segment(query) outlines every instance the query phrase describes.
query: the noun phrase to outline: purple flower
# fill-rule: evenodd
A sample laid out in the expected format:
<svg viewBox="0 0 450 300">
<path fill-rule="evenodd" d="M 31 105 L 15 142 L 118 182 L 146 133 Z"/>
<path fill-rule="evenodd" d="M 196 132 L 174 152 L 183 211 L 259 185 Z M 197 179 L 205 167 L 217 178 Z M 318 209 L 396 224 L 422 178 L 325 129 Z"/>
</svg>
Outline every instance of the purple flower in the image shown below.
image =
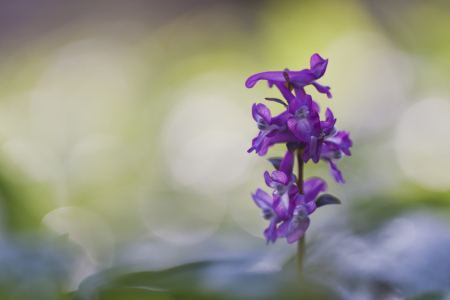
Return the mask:
<svg viewBox="0 0 450 300">
<path fill-rule="evenodd" d="M 261 215 L 264 219 L 269 220 L 269 226 L 265 229 L 264 234 L 267 240 L 267 244 L 270 242 L 275 243 L 277 236 L 277 225 L 281 220 L 274 211 L 273 206 L 273 200 L 271 196 L 262 190 L 258 189 L 255 194 L 252 194 L 253 199 L 257 206 L 262 209 Z"/>
<path fill-rule="evenodd" d="M 312 97 L 306 94 L 301 98 L 293 98 L 291 102 L 288 107 L 289 112 L 290 116 L 287 121 L 287 125 L 289 129 L 298 140 L 307 143 L 311 143 L 311 136 L 318 136 L 320 133 L 320 121 L 318 113 L 312 109 Z"/>
<path fill-rule="evenodd" d="M 320 158 L 320 154 L 322 149 L 322 145 L 325 139 L 329 138 L 336 134 L 337 130 L 337 127 L 335 127 L 336 120 L 333 115 L 333 114 L 329 108 L 327 108 L 326 114 L 326 121 L 320 121 L 320 125 L 321 129 L 318 137 L 312 136 L 310 143 L 305 145 L 305 150 L 303 154 L 303 159 L 305 164 L 311 157 L 314 163 L 318 163 Z"/>
<path fill-rule="evenodd" d="M 339 131 L 333 135 L 331 134 L 324 139 L 324 144 L 321 151 L 320 158 L 326 162 L 327 162 L 331 176 L 335 179 L 337 183 L 343 184 L 344 186 L 345 182 L 340 171 L 337 167 L 336 162 L 342 160 L 345 155 L 351 156 L 349 148 L 352 147 L 353 143 L 349 137 L 349 133 L 343 131 Z"/>
<path fill-rule="evenodd" d="M 257 126 L 260 131 L 258 135 L 252 142 L 252 147 L 248 151 L 249 153 L 255 150 L 257 154 L 261 148 L 263 140 L 268 137 L 272 137 L 276 135 L 280 131 L 286 130 L 286 121 L 289 113 L 285 112 L 273 118 L 271 117 L 271 113 L 269 109 L 265 105 L 260 103 L 261 104 L 253 104 L 252 109 L 252 115 L 257 124 Z"/>
<path fill-rule="evenodd" d="M 332 150 L 342 150 L 347 156 L 351 156 L 351 152 L 350 152 L 349 148 L 353 146 L 353 142 L 352 141 L 349 137 L 349 133 L 348 133 L 344 131 L 339 131 L 335 134 L 325 138 L 325 144 Z"/>
<path fill-rule="evenodd" d="M 304 184 L 305 195 L 297 194 L 294 199 L 294 203 L 295 207 L 291 217 L 280 225 L 277 230 L 277 236 L 281 238 L 285 236 L 289 244 L 296 242 L 305 232 L 309 226 L 310 222 L 309 215 L 313 213 L 317 207 L 314 200 L 320 192 L 324 192 L 327 188 L 325 182 L 319 178 L 314 178 L 307 180 Z"/>
<path fill-rule="evenodd" d="M 298 188 L 294 184 L 297 178 L 292 173 L 294 162 L 294 155 L 287 151 L 281 163 L 279 171 L 273 171 L 271 175 L 266 171 L 264 174 L 264 178 L 267 185 L 275 190 L 273 194 L 273 204 L 274 210 L 281 219 L 286 219 L 292 213 L 293 205 L 292 207 L 293 197 L 298 192 Z"/>
<path fill-rule="evenodd" d="M 322 150 L 320 156 L 320 158 L 326 162 L 328 162 L 327 163 L 329 167 L 329 171 L 331 175 L 335 180 L 338 183 L 345 185 L 345 182 L 340 171 L 337 167 L 336 163 L 334 162 L 342 160 L 345 155 L 343 151 L 339 149 L 333 150 L 331 150 L 326 144 L 322 146 Z"/>
<path fill-rule="evenodd" d="M 314 54 L 311 58 L 310 63 L 310 69 L 306 69 L 299 71 L 278 71 L 258 73 L 249 77 L 245 84 L 247 88 L 251 88 L 260 80 L 268 80 L 270 86 L 276 83 L 287 83 L 293 86 L 297 94 L 297 90 L 302 90 L 307 85 L 312 84 L 321 93 L 326 93 L 329 98 L 331 98 L 330 88 L 319 84 L 315 81 L 324 75 L 327 67 L 328 61 L 321 58 L 318 54 Z"/>
</svg>

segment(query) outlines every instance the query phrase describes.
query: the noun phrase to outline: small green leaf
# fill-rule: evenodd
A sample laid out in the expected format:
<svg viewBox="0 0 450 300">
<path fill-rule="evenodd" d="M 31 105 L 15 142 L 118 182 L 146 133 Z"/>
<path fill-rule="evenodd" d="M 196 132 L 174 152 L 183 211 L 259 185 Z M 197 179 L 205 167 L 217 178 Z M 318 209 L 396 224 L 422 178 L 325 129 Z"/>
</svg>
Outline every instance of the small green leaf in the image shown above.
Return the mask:
<svg viewBox="0 0 450 300">
<path fill-rule="evenodd" d="M 327 194 L 325 194 L 316 199 L 316 206 L 319 207 L 326 205 L 333 204 L 341 204 L 341 201 L 337 198 L 331 195 Z"/>
<path fill-rule="evenodd" d="M 275 157 L 273 158 L 269 158 L 268 161 L 273 165 L 276 170 L 280 170 L 280 167 L 282 159 L 281 157 Z"/>
</svg>

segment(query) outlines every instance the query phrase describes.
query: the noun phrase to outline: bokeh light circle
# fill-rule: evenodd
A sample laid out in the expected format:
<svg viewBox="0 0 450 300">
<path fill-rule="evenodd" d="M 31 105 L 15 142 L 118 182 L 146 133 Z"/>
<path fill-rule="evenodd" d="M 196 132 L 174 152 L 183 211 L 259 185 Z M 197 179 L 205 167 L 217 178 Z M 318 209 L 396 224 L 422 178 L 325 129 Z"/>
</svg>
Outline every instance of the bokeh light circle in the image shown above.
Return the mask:
<svg viewBox="0 0 450 300">
<path fill-rule="evenodd" d="M 450 190 L 450 157 L 449 153 L 450 145 L 450 101 L 437 98 L 430 98 L 417 103 L 404 112 L 401 118 L 399 126 L 396 133 L 395 144 L 398 161 L 404 173 L 413 181 L 425 187 L 433 190 L 444 191 Z"/>
<path fill-rule="evenodd" d="M 226 203 L 224 198 L 184 193 L 154 194 L 149 188 L 141 188 L 139 194 L 138 203 L 141 216 L 143 221 L 153 234 L 164 240 L 174 244 L 183 245 L 190 245 L 198 243 L 210 237 L 216 231 L 224 216 L 226 211 Z"/>
</svg>

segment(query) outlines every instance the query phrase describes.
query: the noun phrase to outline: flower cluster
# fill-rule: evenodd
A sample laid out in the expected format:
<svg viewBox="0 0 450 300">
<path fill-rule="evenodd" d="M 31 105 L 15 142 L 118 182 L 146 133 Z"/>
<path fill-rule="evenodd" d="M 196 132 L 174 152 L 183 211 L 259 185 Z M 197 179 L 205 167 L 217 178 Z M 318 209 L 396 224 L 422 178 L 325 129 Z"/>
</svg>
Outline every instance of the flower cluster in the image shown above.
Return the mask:
<svg viewBox="0 0 450 300">
<path fill-rule="evenodd" d="M 316 164 L 321 159 L 328 164 L 330 173 L 337 183 L 346 184 L 340 171 L 335 163 L 351 153 L 349 149 L 353 144 L 347 131 L 339 131 L 336 126 L 336 118 L 328 107 L 325 113 L 325 120 L 321 121 L 319 116 L 320 107 L 303 88 L 308 85 L 313 85 L 319 93 L 327 94 L 328 98 L 332 97 L 329 87 L 321 85 L 317 82 L 325 73 L 329 61 L 321 58 L 318 54 L 314 54 L 310 61 L 310 68 L 299 71 L 279 71 L 259 73 L 249 77 L 246 82 L 246 87 L 251 88 L 260 80 L 267 80 L 269 87 L 277 86 L 285 101 L 277 98 L 264 98 L 267 100 L 276 102 L 285 106 L 286 110 L 277 116 L 273 117 L 268 107 L 261 103 L 252 105 L 252 115 L 257 124 L 260 133 L 253 139 L 251 148 L 247 152 L 255 151 L 260 156 L 266 155 L 269 147 L 279 143 L 287 144 L 287 151 L 283 158 L 270 159 L 276 170 L 270 174 L 266 170 L 264 177 L 267 186 L 274 190 L 271 196 L 259 188 L 252 196 L 257 206 L 262 209 L 262 217 L 270 222 L 264 233 L 268 243 L 274 243 L 276 239 L 285 237 L 289 243 L 294 243 L 303 235 L 310 223 L 309 215 L 313 213 L 317 207 L 334 203 L 340 203 L 338 199 L 330 195 L 323 195 L 317 198 L 318 194 L 327 190 L 326 182 L 319 178 L 312 178 L 303 182 L 302 173 L 298 178 L 292 173 L 296 154 L 298 158 L 301 171 L 304 164 L 310 160 Z"/>
</svg>

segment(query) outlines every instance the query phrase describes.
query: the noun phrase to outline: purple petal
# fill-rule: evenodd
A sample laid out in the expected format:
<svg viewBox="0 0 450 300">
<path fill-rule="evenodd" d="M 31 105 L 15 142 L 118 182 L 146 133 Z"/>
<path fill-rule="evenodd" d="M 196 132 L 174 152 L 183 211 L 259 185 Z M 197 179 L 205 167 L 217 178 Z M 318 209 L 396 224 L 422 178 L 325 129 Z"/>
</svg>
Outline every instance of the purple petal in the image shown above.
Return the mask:
<svg viewBox="0 0 450 300">
<path fill-rule="evenodd" d="M 281 238 L 284 237 L 288 236 L 289 232 L 288 230 L 289 228 L 290 220 L 286 221 L 285 221 L 278 226 L 277 231 L 277 236 Z"/>
<path fill-rule="evenodd" d="M 268 227 L 264 232 L 264 236 L 265 236 L 267 240 L 267 244 L 269 244 L 269 242 L 275 243 L 275 242 L 277 238 L 277 230 L 276 223 L 277 225 L 276 219 L 271 219 Z"/>
<path fill-rule="evenodd" d="M 278 132 L 278 129 L 275 129 L 271 131 L 266 134 L 266 137 L 271 137 L 275 136 Z"/>
<path fill-rule="evenodd" d="M 327 96 L 328 98 L 332 98 L 332 96 L 330 92 L 329 93 L 330 87 L 321 85 L 320 84 L 316 82 L 312 82 L 311 84 L 316 88 L 319 93 L 323 93 L 328 95 Z"/>
<path fill-rule="evenodd" d="M 256 153 L 261 156 L 263 156 L 267 154 L 268 148 L 278 143 L 286 143 L 298 141 L 295 137 L 290 131 L 287 131 L 283 133 L 279 133 L 273 137 L 271 137 L 264 139 L 259 150 Z"/>
<path fill-rule="evenodd" d="M 328 107 L 325 113 L 326 119 L 327 122 L 331 123 L 334 118 L 334 116 L 332 112 Z"/>
<path fill-rule="evenodd" d="M 315 199 L 320 192 L 323 192 L 327 190 L 327 186 L 324 180 L 320 178 L 312 178 L 307 180 L 306 180 L 303 185 L 304 192 L 305 196 L 305 202 L 307 203 L 315 200 Z"/>
<path fill-rule="evenodd" d="M 292 214 L 293 206 L 291 203 L 288 193 L 286 193 L 282 196 L 274 195 L 274 201 L 273 208 L 276 213 L 280 218 L 284 220 L 288 219 L 291 214 Z"/>
<path fill-rule="evenodd" d="M 318 103 L 314 101 L 312 101 L 311 108 L 313 110 L 317 112 L 318 113 L 320 113 L 320 107 Z"/>
<path fill-rule="evenodd" d="M 353 142 L 352 141 L 349 137 L 349 133 L 348 133 L 344 131 L 340 131 L 335 135 L 326 139 L 326 143 L 330 149 L 334 150 L 339 149 L 343 151 L 346 155 L 350 156 L 351 154 L 349 148 L 353 146 Z"/>
<path fill-rule="evenodd" d="M 299 108 L 303 105 L 301 100 L 298 98 L 293 98 L 291 102 L 288 107 L 289 113 L 293 115 L 296 113 Z"/>
<path fill-rule="evenodd" d="M 290 117 L 287 122 L 288 127 L 289 129 L 296 138 L 301 141 L 307 143 L 309 143 L 311 139 L 311 135 L 309 131 L 311 130 L 309 123 L 309 121 L 305 119 L 301 120 L 301 122 L 298 120 L 292 117 Z"/>
<path fill-rule="evenodd" d="M 295 206 L 302 205 L 306 204 L 305 203 L 305 196 L 301 194 L 297 194 L 294 198 L 294 200 Z"/>
<path fill-rule="evenodd" d="M 287 120 L 289 117 L 289 113 L 287 110 L 272 118 L 272 124 L 276 125 L 280 127 L 286 125 Z"/>
<path fill-rule="evenodd" d="M 261 209 L 272 208 L 273 200 L 271 196 L 267 193 L 264 191 L 260 189 L 258 189 L 255 194 L 252 194 L 252 197 L 257 206 L 261 208 Z"/>
<path fill-rule="evenodd" d="M 289 77 L 290 81 L 294 86 L 299 88 L 311 83 L 312 81 L 316 79 L 312 71 L 308 69 L 298 71 L 276 71 L 264 72 L 253 75 L 248 78 L 245 84 L 247 88 L 251 88 L 260 80 L 267 80 L 275 83 L 278 82 L 283 82 L 281 83 L 287 82 L 285 77 L 283 73 L 287 73 Z"/>
<path fill-rule="evenodd" d="M 310 95 L 306 94 L 305 97 L 304 96 L 302 100 L 301 98 L 302 104 L 303 105 L 304 105 L 308 107 L 308 109 L 311 108 L 312 102 L 312 97 Z"/>
<path fill-rule="evenodd" d="M 310 201 L 305 204 L 306 209 L 308 213 L 308 215 L 312 214 L 316 209 L 317 207 L 316 203 L 314 201 Z"/>
<path fill-rule="evenodd" d="M 306 96 L 306 93 L 303 87 L 299 88 L 296 88 L 294 89 L 295 95 L 297 98 L 302 99 Z"/>
<path fill-rule="evenodd" d="M 326 70 L 328 62 L 328 59 L 325 60 L 318 55 L 319 54 L 315 54 L 311 57 L 310 62 L 310 68 L 312 72 L 313 72 L 316 79 L 318 79 L 321 77 L 322 77 Z"/>
<path fill-rule="evenodd" d="M 255 102 L 252 106 L 252 115 L 253 119 L 257 122 L 258 121 L 258 117 L 256 111 L 256 104 Z"/>
<path fill-rule="evenodd" d="M 286 237 L 288 243 L 291 244 L 292 244 L 299 240 L 303 235 L 309 226 L 310 224 L 310 220 L 311 219 L 307 218 L 306 219 L 299 223 L 295 228 L 295 230 Z"/>
<path fill-rule="evenodd" d="M 312 142 L 314 138 L 315 142 L 314 147 L 315 148 L 311 149 L 311 157 L 314 163 L 318 163 L 320 159 L 320 155 L 322 148 L 323 143 L 323 139 L 318 139 L 314 137 L 311 137 L 311 142 Z"/>
<path fill-rule="evenodd" d="M 275 188 L 276 186 L 276 185 L 273 181 L 268 171 L 265 171 L 264 176 L 265 181 L 266 185 L 272 188 Z"/>
<path fill-rule="evenodd" d="M 280 167 L 280 171 L 285 173 L 289 178 L 292 173 L 294 162 L 294 155 L 290 153 L 288 152 L 290 151 L 286 151 L 286 153 L 281 163 Z"/>
<path fill-rule="evenodd" d="M 314 136 L 319 136 L 319 135 L 321 131 L 320 122 L 320 118 L 316 111 L 310 111 L 307 118 L 309 122 L 311 127 L 310 134 Z"/>
<path fill-rule="evenodd" d="M 279 90 L 288 103 L 288 104 L 293 100 L 291 99 L 295 98 L 293 94 L 291 92 L 285 85 L 284 83 L 280 82 L 276 82 L 275 85 Z"/>
<path fill-rule="evenodd" d="M 339 169 L 338 169 L 336 164 L 332 161 L 328 159 L 326 159 L 327 162 L 329 167 L 329 171 L 331 175 L 335 180 L 338 183 L 345 185 L 345 182 Z"/>
<path fill-rule="evenodd" d="M 263 104 L 260 103 L 256 105 L 255 112 L 258 115 L 262 118 L 264 119 L 264 120 L 267 124 L 271 124 L 271 113 L 269 109 Z M 258 120 L 256 121 L 259 121 L 259 117 Z"/>
<path fill-rule="evenodd" d="M 287 185 L 289 181 L 289 178 L 287 174 L 281 171 L 273 171 L 271 175 L 273 182 L 275 182 L 280 183 L 284 185 Z"/>
</svg>

